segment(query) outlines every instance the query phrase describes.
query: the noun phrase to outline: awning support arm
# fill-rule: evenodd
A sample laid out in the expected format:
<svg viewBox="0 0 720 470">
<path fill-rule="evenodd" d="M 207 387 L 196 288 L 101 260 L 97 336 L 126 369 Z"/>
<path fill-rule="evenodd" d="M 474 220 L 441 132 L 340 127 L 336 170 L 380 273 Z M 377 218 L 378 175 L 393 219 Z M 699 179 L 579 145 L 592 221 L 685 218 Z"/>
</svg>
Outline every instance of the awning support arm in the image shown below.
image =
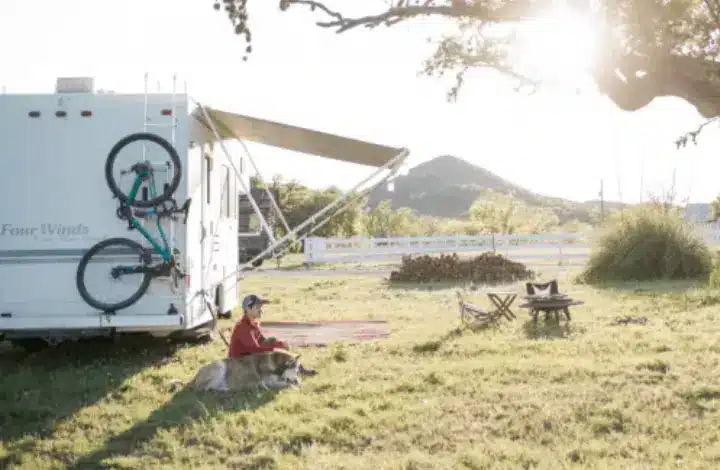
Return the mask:
<svg viewBox="0 0 720 470">
<path fill-rule="evenodd" d="M 342 213 L 350 207 L 350 201 L 344 205 L 340 207 L 334 212 L 321 221 L 318 225 L 314 226 L 305 234 L 298 239 L 299 242 L 303 241 L 313 233 L 321 228 L 326 224 L 334 217 Z M 382 184 L 386 182 L 395 172 L 393 172 L 388 177 L 381 180 L 354 196 L 356 201 L 367 195 Z M 278 258 L 284 254 L 289 247 L 289 246 L 271 257 L 270 259 Z"/>
<path fill-rule="evenodd" d="M 409 154 L 408 149 L 402 149 L 399 153 L 384 165 L 378 169 L 365 179 L 350 190 L 340 196 L 322 209 L 318 211 L 296 227 L 290 232 L 267 248 L 245 264 L 252 266 L 252 263 L 260 259 L 293 237 L 304 228 L 313 223 L 321 216 L 325 214 L 342 202 L 349 198 L 349 197 L 365 184 L 373 179 L 385 170 L 391 170 L 387 176 L 380 181 L 386 181 L 399 170 L 400 164 Z"/>
<path fill-rule="evenodd" d="M 409 154 L 408 149 L 403 149 L 396 155 L 362 181 L 308 218 L 280 239 L 275 239 L 262 213 L 253 198 L 249 188 L 245 184 L 239 171 L 235 165 L 214 123 L 205 107 L 196 100 L 190 97 L 189 98 L 200 109 L 206 121 L 206 127 L 209 127 L 231 166 L 236 177 L 240 182 L 245 192 L 248 196 L 249 201 L 260 221 L 261 226 L 265 231 L 271 241 L 271 245 L 255 257 L 242 265 L 233 273 L 225 277 L 222 281 L 241 272 L 247 267 L 252 267 L 253 264 L 289 241 L 305 228 L 315 223 L 317 219 L 329 212 L 341 203 L 348 199 L 357 192 L 360 188 L 383 172 L 389 170 L 387 175 L 372 187 L 376 187 L 389 179 L 396 173 Z M 317 227 L 311 227 L 310 233 L 325 224 L 329 218 L 341 212 L 347 205 L 347 203 L 322 221 Z M 274 206 L 282 216 L 276 204 Z M 238 141 L 243 142 L 235 136 Z M 270 199 L 274 202 L 272 195 Z M 253 166 L 257 169 L 253 161 Z"/>
<path fill-rule="evenodd" d="M 219 144 L 229 163 L 233 169 L 236 178 L 242 186 L 254 211 L 258 217 L 262 228 L 266 233 L 273 244 L 277 242 L 273 233 L 253 197 L 249 188 L 246 186 L 241 174 L 235 165 L 223 141 L 218 132 L 213 120 L 210 117 L 204 106 L 195 100 L 190 98 L 198 107 L 201 111 L 216 140 Z"/>
<path fill-rule="evenodd" d="M 244 141 L 240 140 L 238 137 L 233 134 L 236 141 L 239 142 L 252 165 L 258 178 L 263 185 L 264 189 L 270 200 L 274 211 L 276 212 L 280 219 L 286 231 L 286 233 L 291 231 L 291 230 L 274 196 L 270 190 L 265 183 L 259 170 L 247 146 Z"/>
<path fill-rule="evenodd" d="M 249 160 L 260 182 L 263 183 L 264 189 L 271 202 L 273 209 L 280 219 L 286 231 L 286 233 L 291 231 L 291 230 L 274 196 L 268 187 L 264 184 L 264 180 L 260 171 L 256 164 L 254 159 L 245 142 L 238 136 L 236 132 L 221 123 L 219 125 L 224 129 L 222 130 L 233 136 L 234 140 L 240 144 Z"/>
</svg>

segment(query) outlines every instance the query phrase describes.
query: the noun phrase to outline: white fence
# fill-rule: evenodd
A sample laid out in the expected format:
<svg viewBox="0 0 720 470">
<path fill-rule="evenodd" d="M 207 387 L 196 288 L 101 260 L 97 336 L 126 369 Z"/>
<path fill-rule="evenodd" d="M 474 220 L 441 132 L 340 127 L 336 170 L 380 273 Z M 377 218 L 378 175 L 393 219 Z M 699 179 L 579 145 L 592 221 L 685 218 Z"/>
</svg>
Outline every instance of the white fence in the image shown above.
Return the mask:
<svg viewBox="0 0 720 470">
<path fill-rule="evenodd" d="M 397 262 L 405 255 L 437 254 L 444 253 L 462 253 L 468 255 L 491 251 L 502 254 L 510 259 L 532 265 L 563 266 L 582 266 L 587 260 L 592 249 L 591 240 L 582 234 L 574 233 L 563 234 L 460 236 L 439 237 L 351 238 L 330 238 L 310 237 L 305 240 L 304 254 L 306 263 L 310 265 L 317 263 L 360 262 Z M 714 227 L 704 227 L 697 230 L 710 246 L 720 246 L 720 231 Z"/>
</svg>

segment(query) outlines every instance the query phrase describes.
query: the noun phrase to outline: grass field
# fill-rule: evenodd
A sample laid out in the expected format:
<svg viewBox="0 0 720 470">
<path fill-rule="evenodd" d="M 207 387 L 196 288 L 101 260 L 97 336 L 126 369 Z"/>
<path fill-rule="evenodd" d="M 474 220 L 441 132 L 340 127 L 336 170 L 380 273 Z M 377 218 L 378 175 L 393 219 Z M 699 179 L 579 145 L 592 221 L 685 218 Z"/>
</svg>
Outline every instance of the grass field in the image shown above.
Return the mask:
<svg viewBox="0 0 720 470">
<path fill-rule="evenodd" d="M 223 343 L 149 347 L 131 342 L 67 347 L 27 356 L 9 350 L 0 355 L 0 469 L 86 468 L 359 469 L 633 469 L 720 468 L 720 321 L 720 294 L 685 284 L 629 285 L 597 290 L 561 281 L 561 288 L 587 303 L 574 309 L 571 325 L 531 327 L 524 312 L 517 309 L 518 319 L 497 329 L 457 332 L 458 316 L 453 290 L 448 286 L 404 288 L 386 286 L 380 277 L 257 276 L 243 280 L 242 293 L 253 291 L 281 300 L 266 311 L 267 320 L 389 319 L 394 337 L 386 341 L 301 350 L 304 364 L 322 371 L 295 390 L 248 396 L 222 396 L 170 391 L 171 379 L 188 380 L 204 362 L 224 355 Z M 647 316 L 647 324 L 613 325 L 615 316 Z M 467 293 L 482 304 L 481 290 Z"/>
</svg>

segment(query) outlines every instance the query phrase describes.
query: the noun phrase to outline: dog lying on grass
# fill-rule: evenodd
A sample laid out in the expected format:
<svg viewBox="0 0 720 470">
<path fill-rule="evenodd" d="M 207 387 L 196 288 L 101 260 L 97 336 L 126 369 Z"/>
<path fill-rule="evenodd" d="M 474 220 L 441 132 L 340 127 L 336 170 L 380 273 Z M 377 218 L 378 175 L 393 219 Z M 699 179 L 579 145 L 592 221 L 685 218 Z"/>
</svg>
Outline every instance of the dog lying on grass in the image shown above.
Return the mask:
<svg viewBox="0 0 720 470">
<path fill-rule="evenodd" d="M 226 358 L 214 361 L 200 368 L 193 380 L 188 384 L 188 388 L 198 391 L 219 391 L 226 392 L 267 390 L 271 389 L 278 390 L 301 385 L 299 355 L 294 355 L 284 350 L 275 350 L 270 352 L 251 354 L 237 358 Z"/>
</svg>

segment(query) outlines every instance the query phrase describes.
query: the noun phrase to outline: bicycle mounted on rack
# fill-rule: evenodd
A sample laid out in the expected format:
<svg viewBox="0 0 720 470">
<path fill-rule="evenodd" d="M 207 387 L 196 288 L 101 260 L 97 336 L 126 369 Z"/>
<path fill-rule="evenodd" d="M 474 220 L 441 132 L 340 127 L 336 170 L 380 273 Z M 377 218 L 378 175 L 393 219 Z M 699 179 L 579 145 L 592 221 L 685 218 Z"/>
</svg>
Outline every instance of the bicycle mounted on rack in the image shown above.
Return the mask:
<svg viewBox="0 0 720 470">
<path fill-rule="evenodd" d="M 183 215 L 182 223 L 186 224 L 191 200 L 187 199 L 180 208 L 172 196 L 179 186 L 182 174 L 181 163 L 177 152 L 167 140 L 155 134 L 143 132 L 129 135 L 119 141 L 111 150 L 106 160 L 105 171 L 106 180 L 113 197 L 119 200 L 116 216 L 128 223 L 128 230 L 137 230 L 152 247 L 146 248 L 131 239 L 118 237 L 103 240 L 89 249 L 79 263 L 76 276 L 76 282 L 79 293 L 85 302 L 91 306 L 108 313 L 128 307 L 138 301 L 148 289 L 153 278 L 160 277 L 171 277 L 171 287 L 177 288 L 180 280 L 187 276 L 178 264 L 174 256 L 180 253 L 176 248 L 171 249 L 161 223 L 163 219 L 178 221 L 178 216 Z M 104 259 L 100 251 L 111 248 L 106 256 L 116 258 L 121 255 L 127 255 L 129 261 L 135 259 L 133 264 L 112 266 L 109 270 L 110 279 L 117 280 L 124 276 L 141 275 L 140 284 L 133 292 L 120 300 L 108 302 L 99 300 L 88 291 L 86 280 L 86 270 L 93 258 Z M 170 159 L 158 166 L 146 161 L 134 163 L 128 170 L 120 170 L 120 175 L 135 174 L 134 184 L 127 195 L 122 191 L 114 178 L 113 173 L 118 154 L 125 146 L 138 141 L 147 141 L 155 143 L 165 150 Z M 156 225 L 161 241 L 156 240 L 143 225 L 140 219 L 148 219 L 155 216 Z M 159 171 L 172 172 L 172 177 L 164 184 L 162 193 L 158 194 L 155 175 Z M 144 193 L 142 198 L 136 198 L 142 187 Z M 154 255 L 159 256 L 162 260 L 156 263 L 153 259 Z"/>
</svg>

